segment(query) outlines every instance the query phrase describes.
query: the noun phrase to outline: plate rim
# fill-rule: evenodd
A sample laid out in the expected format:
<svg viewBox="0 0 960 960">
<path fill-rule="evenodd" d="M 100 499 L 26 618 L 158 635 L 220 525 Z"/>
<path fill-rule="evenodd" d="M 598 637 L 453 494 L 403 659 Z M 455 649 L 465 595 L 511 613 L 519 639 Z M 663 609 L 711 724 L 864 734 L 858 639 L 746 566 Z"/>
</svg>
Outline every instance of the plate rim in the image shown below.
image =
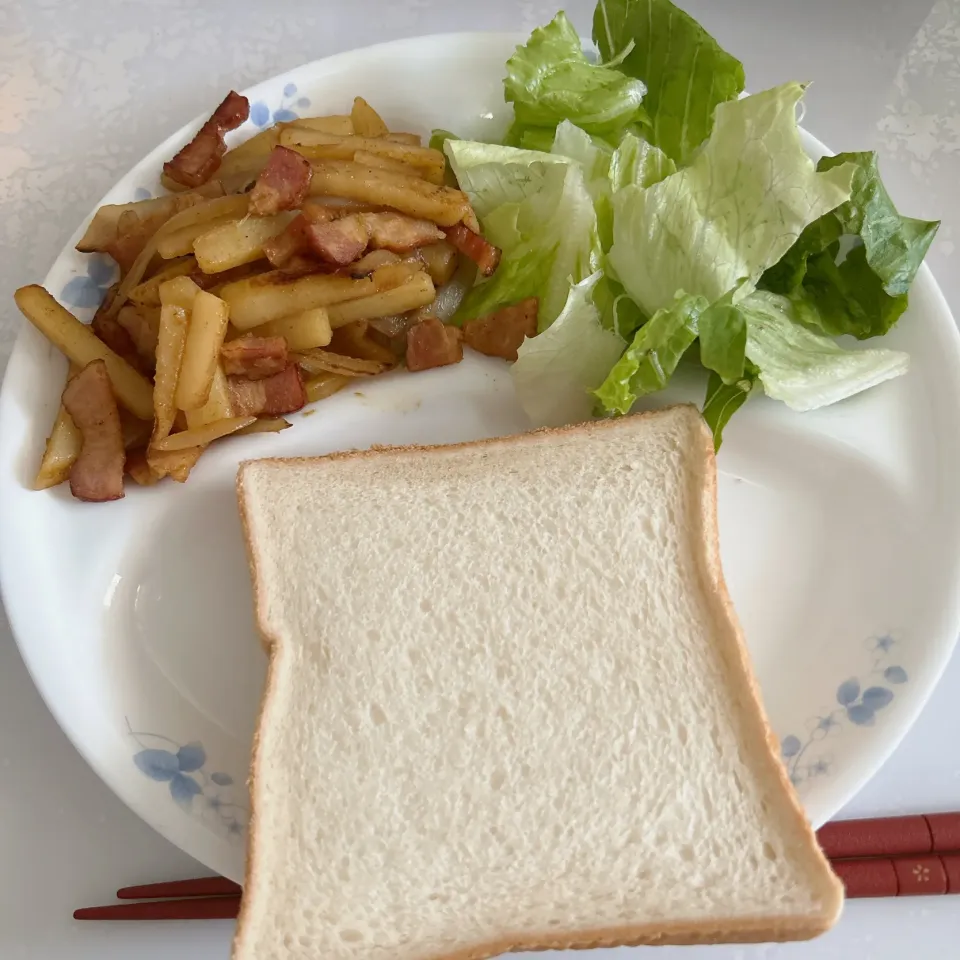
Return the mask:
<svg viewBox="0 0 960 960">
<path fill-rule="evenodd" d="M 5 535 L 7 512 L 0 501 L 0 597 L 22 660 L 38 693 L 72 745 L 104 783 L 137 816 L 180 849 L 220 872 L 229 873 L 228 861 L 236 855 L 236 847 L 199 824 L 165 814 L 162 808 L 127 788 L 128 776 L 116 765 L 96 757 L 73 722 L 69 705 L 58 699 L 52 685 L 45 681 L 35 643 L 27 639 L 32 632 L 29 596 L 21 599 L 14 597 L 12 569 L 16 560 L 11 538 Z M 960 581 L 940 609 L 938 621 L 946 635 L 942 642 L 932 635 L 922 658 L 926 669 L 922 692 L 916 687 L 903 712 L 903 720 L 885 735 L 873 738 L 860 774 L 839 778 L 823 790 L 832 802 L 819 802 L 829 813 L 818 821 L 826 820 L 853 798 L 891 756 L 914 725 L 941 678 L 960 636 Z M 499 51 L 526 40 L 526 34 L 518 31 L 460 31 L 402 38 L 340 52 L 300 64 L 266 78 L 241 91 L 253 101 L 262 88 L 304 73 L 335 73 L 352 65 L 351 61 L 373 57 L 379 52 L 441 44 L 488 44 Z M 209 116 L 203 112 L 158 143 L 125 171 L 86 215 L 53 260 L 43 282 L 45 286 L 58 263 L 74 246 L 99 206 L 148 159 L 162 151 L 168 151 L 191 138 Z M 949 305 L 929 267 L 923 263 L 919 276 L 936 303 L 938 322 L 951 344 L 956 376 L 950 385 L 960 410 L 960 335 Z M 21 363 L 31 329 L 24 320 L 13 347 L 0 391 L 0 424 L 12 413 L 16 366 Z M 802 129 L 804 143 L 825 154 L 831 152 L 819 139 Z M 960 545 L 960 528 L 954 537 Z"/>
</svg>

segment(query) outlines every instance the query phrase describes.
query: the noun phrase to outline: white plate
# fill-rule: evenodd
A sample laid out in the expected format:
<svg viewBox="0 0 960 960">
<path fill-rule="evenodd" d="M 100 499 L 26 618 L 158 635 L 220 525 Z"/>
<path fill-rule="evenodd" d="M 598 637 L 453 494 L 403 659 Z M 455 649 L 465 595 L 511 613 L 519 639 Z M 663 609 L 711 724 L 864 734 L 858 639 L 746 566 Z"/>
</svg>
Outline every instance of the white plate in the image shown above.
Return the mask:
<svg viewBox="0 0 960 960">
<path fill-rule="evenodd" d="M 28 489 L 61 389 L 66 362 L 31 328 L 24 328 L 10 363 L 0 403 L 0 569 L 5 603 L 26 663 L 51 710 L 86 759 L 129 806 L 175 844 L 224 875 L 240 880 L 243 873 L 248 752 L 265 664 L 251 621 L 251 601 L 232 485 L 239 460 L 264 455 L 316 454 L 377 443 L 441 443 L 524 430 L 505 365 L 473 355 L 458 366 L 414 375 L 397 374 L 323 401 L 284 433 L 230 440 L 204 456 L 186 487 L 167 482 L 153 489 L 130 489 L 124 501 L 95 507 L 72 500 L 64 487 L 39 494 Z M 916 281 L 910 310 L 886 342 L 913 355 L 910 375 L 819 413 L 797 415 L 766 399 L 751 401 L 729 426 L 720 459 L 720 508 L 724 567 L 745 629 L 774 730 L 782 739 L 786 763 L 815 825 L 830 817 L 875 771 L 913 722 L 948 660 L 960 623 L 960 499 L 953 490 L 960 463 L 960 353 L 954 321 L 930 273 L 924 268 Z M 251 120 L 231 138 L 237 143 L 274 119 L 345 111 L 357 93 L 370 99 L 395 128 L 427 132 L 436 125 L 481 138 L 497 136 L 506 123 L 501 84 L 505 61 L 519 36 L 457 35 L 400 41 L 308 64 L 251 89 Z M 85 319 L 113 276 L 103 259 L 74 253 L 73 238 L 43 282 Z M 157 148 L 103 199 L 116 204 L 155 192 L 160 164 L 193 134 L 194 123 Z M 700 400 L 702 383 L 677 385 L 671 395 Z M 211 108 L 225 91 L 210 91 Z M 812 154 L 823 149 L 808 137 Z"/>
</svg>

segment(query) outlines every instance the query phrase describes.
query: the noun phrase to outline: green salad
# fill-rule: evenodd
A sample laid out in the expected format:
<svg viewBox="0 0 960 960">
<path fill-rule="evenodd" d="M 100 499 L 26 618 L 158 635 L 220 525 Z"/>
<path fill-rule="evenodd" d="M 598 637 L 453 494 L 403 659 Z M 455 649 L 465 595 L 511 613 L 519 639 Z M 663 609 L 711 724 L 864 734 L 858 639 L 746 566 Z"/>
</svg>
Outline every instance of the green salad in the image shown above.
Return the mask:
<svg viewBox="0 0 960 960">
<path fill-rule="evenodd" d="M 813 162 L 802 147 L 797 117 L 805 86 L 795 81 L 744 97 L 744 68 L 697 23 L 668 0 L 599 0 L 592 25 L 598 59 L 584 53 L 582 41 L 562 11 L 506 61 L 505 99 L 513 105 L 514 117 L 502 144 L 467 141 L 437 130 L 432 145 L 442 144 L 461 187 L 469 195 L 488 240 L 504 251 L 500 268 L 468 292 L 452 322 L 459 324 L 530 296 L 540 298 L 538 335 L 525 341 L 512 370 L 519 399 L 534 421 L 548 425 L 628 412 L 640 398 L 664 390 L 680 363 L 700 365 L 707 373 L 703 412 L 719 447 L 725 425 L 752 394 L 760 391 L 800 412 L 831 404 L 907 371 L 908 356 L 886 348 L 847 348 L 834 339 L 845 334 L 863 340 L 887 333 L 907 307 L 909 288 L 940 224 L 900 216 L 881 182 L 874 153 L 846 153 Z"/>
</svg>

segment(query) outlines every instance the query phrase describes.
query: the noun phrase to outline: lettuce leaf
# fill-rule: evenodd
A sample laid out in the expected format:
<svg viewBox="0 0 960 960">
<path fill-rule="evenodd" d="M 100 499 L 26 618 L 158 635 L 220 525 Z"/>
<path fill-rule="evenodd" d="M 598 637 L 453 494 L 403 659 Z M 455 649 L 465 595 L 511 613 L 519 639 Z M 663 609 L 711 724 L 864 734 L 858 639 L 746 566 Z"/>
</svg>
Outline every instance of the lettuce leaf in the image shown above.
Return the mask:
<svg viewBox="0 0 960 960">
<path fill-rule="evenodd" d="M 716 42 L 696 21 L 667 0 L 599 0 L 593 19 L 593 38 L 605 62 L 620 57 L 619 69 L 647 84 L 645 106 L 651 122 L 649 140 L 677 163 L 686 164 L 696 149 L 711 132 L 715 107 L 719 104 L 736 99 L 744 88 L 743 64 L 720 48 Z"/>
<path fill-rule="evenodd" d="M 713 433 L 715 450 L 719 450 L 722 442 L 724 428 L 732 417 L 743 405 L 757 388 L 758 378 L 758 369 L 747 361 L 741 379 L 727 385 L 717 372 L 711 371 L 702 410 L 703 417 Z"/>
<path fill-rule="evenodd" d="M 448 130 L 441 128 L 436 128 L 432 130 L 428 146 L 432 149 L 443 151 L 447 140 L 458 140 L 462 138 Z"/>
<path fill-rule="evenodd" d="M 502 262 L 492 277 L 471 289 L 453 320 L 457 324 L 492 312 L 499 307 L 532 296 L 539 297 L 539 330 L 546 330 L 562 311 L 572 282 L 576 284 L 596 271 L 601 263 L 596 213 L 579 163 L 563 162 L 535 162 L 525 167 L 519 164 L 481 165 L 468 170 L 466 191 L 474 202 L 487 238 L 503 250 Z M 516 195 L 520 197 L 492 206 L 495 200 Z"/>
<path fill-rule="evenodd" d="M 881 181 L 875 153 L 848 153 L 821 159 L 817 170 L 831 170 L 842 164 L 854 169 L 850 199 L 809 226 L 781 261 L 765 273 L 760 282 L 765 289 L 790 295 L 796 302 L 801 320 L 830 335 L 850 334 L 861 339 L 885 334 L 896 322 L 908 306 L 908 291 L 940 224 L 900 216 Z M 856 245 L 841 260 L 842 237 L 854 238 Z"/>
<path fill-rule="evenodd" d="M 611 330 L 627 342 L 631 340 L 636 331 L 647 321 L 647 317 L 625 291 L 622 285 L 613 277 L 608 269 L 603 269 L 603 275 L 593 291 L 593 301 L 599 312 L 601 323 L 605 329 Z"/>
<path fill-rule="evenodd" d="M 616 69 L 592 63 L 583 52 L 581 39 L 564 13 L 560 12 L 548 25 L 535 30 L 526 44 L 519 47 L 507 62 L 507 75 L 504 82 L 506 100 L 514 105 L 515 123 L 507 139 L 508 143 L 519 143 L 525 128 L 551 129 L 567 119 L 589 133 L 613 133 L 647 117 L 641 104 L 645 91 L 644 83 Z"/>
<path fill-rule="evenodd" d="M 627 414 L 639 397 L 662 390 L 668 383 L 683 355 L 697 339 L 700 315 L 709 307 L 707 301 L 702 297 L 687 295 L 680 291 L 672 303 L 656 312 L 636 333 L 632 342 L 595 393 L 602 410 L 607 413 Z"/>
<path fill-rule="evenodd" d="M 729 385 L 737 383 L 744 375 L 745 354 L 747 338 L 747 323 L 743 311 L 737 306 L 732 305 L 735 291 L 730 291 L 704 311 L 699 321 L 699 345 L 700 363 L 721 378 L 722 382 Z"/>
<path fill-rule="evenodd" d="M 650 187 L 676 172 L 676 165 L 665 153 L 655 146 L 631 133 L 626 133 L 610 159 L 608 176 L 612 192 L 616 192 L 630 184 L 645 188 Z"/>
<path fill-rule="evenodd" d="M 600 385 L 627 345 L 620 337 L 601 326 L 598 312 L 592 301 L 593 291 L 602 276 L 598 271 L 570 289 L 563 310 L 547 330 L 525 341 L 518 351 L 518 359 L 511 369 L 518 399 L 533 423 L 539 426 L 557 426 L 589 419 L 593 408 L 592 391 Z"/>
<path fill-rule="evenodd" d="M 815 334 L 798 323 L 793 303 L 788 297 L 765 291 L 756 291 L 738 305 L 746 317 L 747 331 L 746 356 L 759 370 L 759 378 L 768 396 L 781 400 L 793 410 L 806 411 L 834 403 L 907 372 L 909 361 L 907 354 L 887 349 L 846 350 L 831 338 Z"/>
<path fill-rule="evenodd" d="M 618 278 L 643 311 L 650 314 L 672 302 L 678 289 L 714 302 L 740 282 L 747 281 L 740 295 L 748 294 L 752 284 L 794 244 L 805 226 L 849 198 L 851 172 L 845 165 L 819 174 L 801 146 L 796 120 L 796 106 L 804 93 L 801 84 L 792 83 L 718 106 L 713 134 L 691 164 L 648 188 L 626 186 L 614 195 L 613 244 L 609 258 Z"/>
</svg>

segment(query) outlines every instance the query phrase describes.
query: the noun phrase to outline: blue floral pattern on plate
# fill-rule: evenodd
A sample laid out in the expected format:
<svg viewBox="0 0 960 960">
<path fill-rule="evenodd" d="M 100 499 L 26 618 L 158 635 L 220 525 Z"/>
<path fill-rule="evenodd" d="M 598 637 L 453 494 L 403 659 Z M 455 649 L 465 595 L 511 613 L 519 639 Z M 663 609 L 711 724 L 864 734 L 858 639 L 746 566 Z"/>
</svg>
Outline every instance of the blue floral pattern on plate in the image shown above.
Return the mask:
<svg viewBox="0 0 960 960">
<path fill-rule="evenodd" d="M 291 82 L 285 85 L 283 89 L 280 104 L 273 112 L 265 101 L 258 101 L 251 104 L 250 109 L 250 120 L 261 130 L 271 124 L 293 121 L 299 118 L 299 114 L 292 109 L 293 105 L 301 110 L 310 106 L 310 100 L 305 97 L 297 97 L 297 86 Z"/>
<path fill-rule="evenodd" d="M 838 706 L 808 719 L 808 733 L 802 738 L 792 733 L 781 739 L 781 754 L 792 783 L 801 789 L 813 779 L 831 774 L 833 766 L 833 756 L 819 747 L 827 738 L 839 735 L 847 724 L 858 726 L 874 726 L 878 713 L 890 704 L 895 696 L 894 686 L 905 684 L 909 680 L 907 672 L 902 666 L 890 663 L 893 648 L 898 643 L 892 636 L 887 634 L 871 638 L 867 643 L 873 662 L 869 670 L 862 678 L 850 677 L 838 685 L 835 696 Z"/>
<path fill-rule="evenodd" d="M 134 730 L 125 717 L 128 733 L 140 748 L 133 756 L 133 762 L 144 775 L 157 782 L 167 784 L 171 798 L 185 811 L 211 821 L 230 838 L 240 838 L 245 831 L 248 818 L 248 809 L 234 799 L 235 780 L 230 774 L 220 771 L 208 771 L 206 750 L 199 741 L 182 744 L 160 734 Z"/>
<path fill-rule="evenodd" d="M 86 257 L 86 273 L 71 278 L 63 287 L 60 294 L 60 300 L 69 307 L 84 309 L 99 307 L 108 289 L 117 276 L 117 266 L 107 255 L 93 254 Z"/>
</svg>

